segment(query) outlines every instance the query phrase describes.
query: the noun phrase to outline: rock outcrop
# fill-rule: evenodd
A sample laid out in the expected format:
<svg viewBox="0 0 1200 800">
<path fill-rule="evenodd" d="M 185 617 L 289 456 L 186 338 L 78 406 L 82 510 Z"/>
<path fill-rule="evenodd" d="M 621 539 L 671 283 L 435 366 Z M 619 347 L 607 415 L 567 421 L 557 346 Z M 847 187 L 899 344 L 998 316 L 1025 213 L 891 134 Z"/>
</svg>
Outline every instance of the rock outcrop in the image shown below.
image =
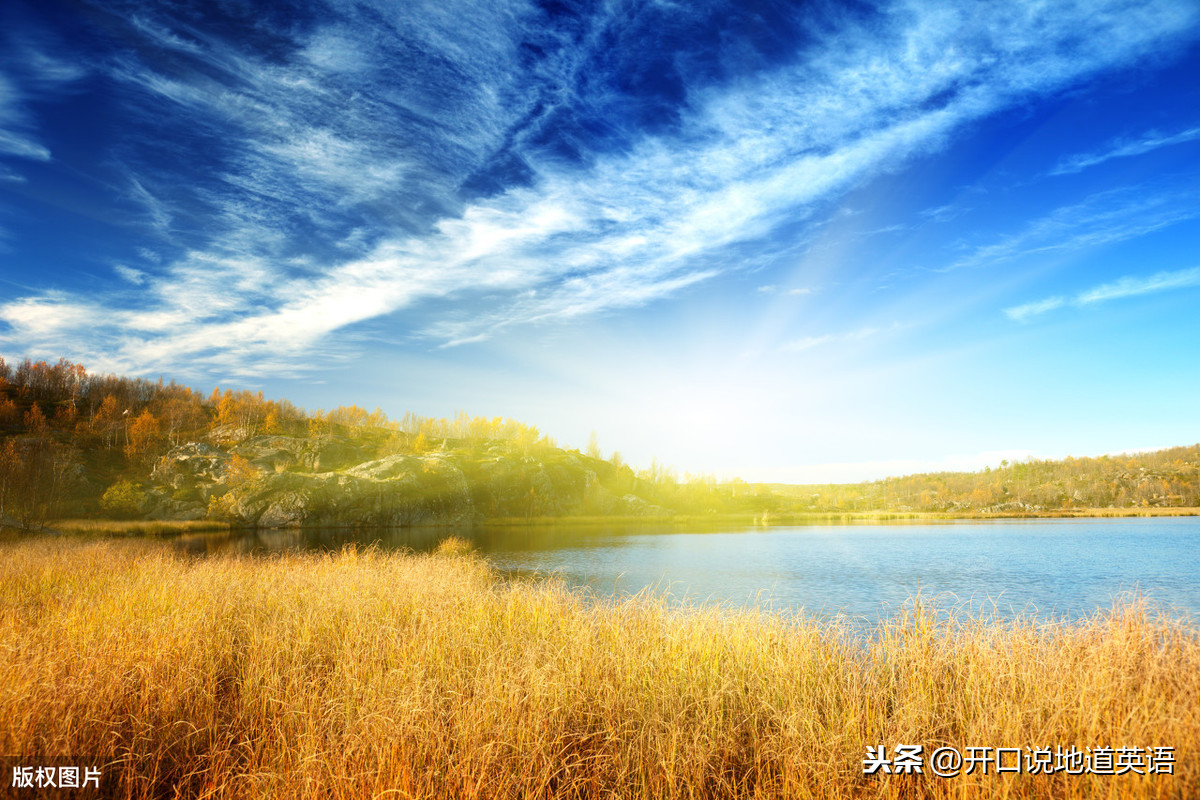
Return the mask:
<svg viewBox="0 0 1200 800">
<path fill-rule="evenodd" d="M 213 444 L 194 442 L 175 447 L 154 467 L 147 505 L 149 517 L 165 519 L 225 518 L 238 525 L 265 528 L 312 526 L 376 526 L 462 523 L 489 517 L 563 516 L 578 513 L 653 515 L 670 512 L 628 492 L 617 495 L 602 485 L 598 470 L 616 474 L 612 465 L 569 452 L 551 451 L 540 457 L 517 454 L 500 445 L 453 452 L 379 454 L 360 443 L 329 436 L 308 439 L 282 436 L 259 436 L 240 442 L 225 450 Z"/>
</svg>

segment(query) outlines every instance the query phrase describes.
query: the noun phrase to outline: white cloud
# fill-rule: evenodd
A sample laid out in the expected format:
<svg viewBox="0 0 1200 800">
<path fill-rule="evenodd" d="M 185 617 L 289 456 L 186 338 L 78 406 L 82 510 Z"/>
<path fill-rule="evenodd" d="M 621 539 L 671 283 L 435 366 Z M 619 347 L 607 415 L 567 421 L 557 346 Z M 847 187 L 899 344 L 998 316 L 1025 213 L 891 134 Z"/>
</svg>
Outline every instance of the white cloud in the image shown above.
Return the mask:
<svg viewBox="0 0 1200 800">
<path fill-rule="evenodd" d="M 807 287 L 782 288 L 774 285 L 765 285 L 757 287 L 757 292 L 763 294 L 774 294 L 779 293 L 788 296 L 803 296 L 812 294 L 814 289 Z"/>
<path fill-rule="evenodd" d="M 940 271 L 984 267 L 1035 256 L 1055 255 L 1080 251 L 1134 239 L 1200 216 L 1200 191 L 1154 193 L 1141 186 L 1107 191 L 1095 194 L 1078 203 L 1060 207 L 1027 225 L 1024 230 L 991 244 L 979 247 Z"/>
<path fill-rule="evenodd" d="M 1060 308 L 1068 302 L 1066 298 L 1056 296 L 1010 308 L 1004 310 L 1005 315 L 1015 321 L 1022 322 L 1032 317 Z"/>
<path fill-rule="evenodd" d="M 1190 288 L 1200 286 L 1200 267 L 1175 271 L 1162 271 L 1146 277 L 1126 276 L 1112 283 L 1105 284 L 1086 291 L 1077 296 L 1076 303 L 1083 305 L 1104 301 L 1159 292 L 1171 289 Z"/>
<path fill-rule="evenodd" d="M 148 222 L 161 233 L 168 233 L 174 216 L 165 202 L 145 187 L 142 182 L 131 177 L 128 197 L 145 209 Z"/>
<path fill-rule="evenodd" d="M 346 103 L 336 76 L 359 73 L 386 46 L 383 35 L 361 38 L 362 60 L 346 52 L 342 26 L 315 31 L 294 63 L 267 62 L 212 40 L 190 39 L 143 19 L 146 35 L 206 61 L 206 70 L 168 76 L 129 60 L 112 64 L 110 74 L 162 100 L 220 122 L 232 166 L 215 187 L 195 191 L 226 223 L 210 243 L 147 278 L 138 308 L 119 307 L 119 297 L 81 298 L 50 294 L 0 305 L 14 339 L 40 349 L 85 338 L 112 360 L 138 364 L 135 372 L 185 362 L 253 374 L 302 368 L 345 327 L 439 298 L 452 308 L 412 331 L 445 345 L 479 340 L 509 326 L 569 318 L 655 302 L 738 266 L 724 255 L 730 245 L 766 237 L 781 224 L 801 221 L 819 204 L 863 180 L 940 148 L 962 126 L 1015 103 L 1077 84 L 1098 72 L 1135 61 L 1194 30 L 1200 11 L 1176 2 L 1129 4 L 1115 1 L 1082 5 L 898 3 L 883 10 L 869 28 L 844 20 L 788 66 L 718 87 L 693 87 L 677 129 L 578 164 L 541 156 L 532 146 L 514 145 L 530 169 L 529 183 L 462 206 L 461 183 L 505 145 L 505 138 L 536 99 L 514 81 L 525 22 L 514 8 L 445 5 L 415 13 L 398 5 L 383 12 L 448 68 L 440 83 L 415 81 L 402 92 L 382 77 L 365 86 L 362 104 Z M 347 207 L 385 207 L 406 223 L 405 207 L 433 203 L 448 209 L 437 224 L 382 227 L 348 259 L 283 256 L 298 234 L 341 230 L 327 221 Z M 1085 220 L 1071 247 L 1133 235 L 1200 213 L 1180 200 L 1152 219 L 1127 224 L 1118 209 L 1099 210 Z M 1055 221 L 955 266 L 1004 260 L 1026 251 L 1067 246 L 1050 230 L 1069 221 Z M 175 210 L 136 177 L 129 190 L 162 232 L 175 228 Z M 786 347 L 800 350 L 873 332 L 797 339 Z M 379 128 L 375 118 L 396 119 L 414 127 L 396 132 Z M 569 59 L 551 66 L 568 79 L 580 66 Z M 487 313 L 478 313 L 478 297 L 491 296 Z M 440 149 L 455 156 L 432 164 Z"/>
<path fill-rule="evenodd" d="M 44 40 L 40 34 L 32 31 L 21 41 L 2 41 L 8 38 L 0 31 L 0 43 L 5 49 L 4 71 L 0 71 L 0 155 L 44 162 L 51 160 L 52 154 L 48 147 L 37 140 L 34 116 L 29 107 L 29 98 L 35 94 L 43 98 L 74 82 L 85 75 L 86 71 L 77 64 L 48 55 L 46 51 L 55 48 L 57 43 Z"/>
<path fill-rule="evenodd" d="M 28 138 L 11 131 L 0 130 L 0 154 L 38 161 L 49 161 L 51 157 L 50 151 L 42 145 Z"/>
<path fill-rule="evenodd" d="M 1145 276 L 1125 276 L 1113 282 L 1103 284 L 1081 292 L 1069 299 L 1059 296 L 1049 298 L 1006 309 L 1004 313 L 1012 320 L 1022 322 L 1032 317 L 1069 305 L 1081 307 L 1097 303 L 1171 290 L 1200 287 L 1200 266 L 1176 271 L 1164 271 Z"/>
<path fill-rule="evenodd" d="M 1113 159 L 1137 156 L 1157 149 L 1200 139 L 1200 127 L 1195 127 L 1173 134 L 1164 136 L 1155 131 L 1151 131 L 1134 140 L 1119 140 L 1110 144 L 1106 150 L 1097 153 L 1081 154 L 1073 156 L 1060 162 L 1049 174 L 1054 175 L 1072 174 Z"/>
<path fill-rule="evenodd" d="M 114 264 L 113 268 L 120 278 L 132 284 L 139 285 L 143 284 L 146 280 L 146 274 L 139 270 L 120 264 Z"/>
<path fill-rule="evenodd" d="M 779 349 L 785 352 L 800 352 L 831 343 L 859 341 L 880 334 L 880 329 L 872 327 L 865 327 L 853 331 L 836 334 L 824 334 L 816 336 L 808 336 L 786 342 Z M 899 326 L 892 326 L 893 330 Z"/>
<path fill-rule="evenodd" d="M 0 164 L 0 181 L 5 181 L 15 183 L 26 183 L 27 179 L 25 176 L 12 170 L 6 166 Z"/>
</svg>

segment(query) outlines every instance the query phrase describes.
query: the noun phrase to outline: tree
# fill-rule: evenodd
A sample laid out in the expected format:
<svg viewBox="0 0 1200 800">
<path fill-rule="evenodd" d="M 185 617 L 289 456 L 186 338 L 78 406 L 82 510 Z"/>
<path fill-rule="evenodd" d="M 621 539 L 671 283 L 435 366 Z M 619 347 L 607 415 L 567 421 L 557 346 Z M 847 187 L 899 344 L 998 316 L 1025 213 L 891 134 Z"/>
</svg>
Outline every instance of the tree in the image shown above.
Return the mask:
<svg viewBox="0 0 1200 800">
<path fill-rule="evenodd" d="M 48 424 L 45 416 L 40 409 L 35 402 L 24 416 L 24 424 L 26 429 L 31 433 L 39 435 L 47 433 L 48 428 Z"/>
<path fill-rule="evenodd" d="M 113 445 L 115 434 L 122 417 L 116 397 L 109 393 L 104 398 L 92 421 L 93 430 L 104 435 L 107 448 L 111 449 Z"/>
<path fill-rule="evenodd" d="M 188 396 L 171 398 L 161 408 L 162 423 L 166 430 L 168 438 L 172 445 L 178 444 L 179 434 L 186 431 L 192 431 L 202 428 L 207 423 L 207 418 L 198 400 L 189 392 Z"/>
<path fill-rule="evenodd" d="M 133 461 L 144 463 L 149 462 L 155 455 L 161 439 L 161 426 L 159 421 L 148 409 L 144 409 L 129 427 L 128 436 L 128 442 L 125 447 L 125 454 Z"/>
<path fill-rule="evenodd" d="M 13 490 L 23 466 L 23 461 L 15 440 L 8 438 L 0 449 L 0 516 L 6 516 L 11 503 Z"/>
<path fill-rule="evenodd" d="M 70 470 L 76 463 L 72 449 L 54 443 L 47 434 L 18 440 L 8 439 L 0 453 L 0 512 L 12 516 L 24 529 L 40 528 L 56 511 Z"/>
<path fill-rule="evenodd" d="M 590 457 L 598 460 L 602 459 L 602 453 L 598 442 L 598 438 L 595 430 L 591 430 L 585 451 L 585 454 Z"/>
<path fill-rule="evenodd" d="M 16 425 L 21 419 L 21 415 L 19 409 L 15 403 L 7 397 L 0 397 L 0 425 Z"/>
<path fill-rule="evenodd" d="M 259 470 L 245 458 L 239 455 L 234 455 L 229 462 L 225 474 L 227 484 L 231 487 L 238 487 L 252 482 L 259 475 Z"/>
</svg>

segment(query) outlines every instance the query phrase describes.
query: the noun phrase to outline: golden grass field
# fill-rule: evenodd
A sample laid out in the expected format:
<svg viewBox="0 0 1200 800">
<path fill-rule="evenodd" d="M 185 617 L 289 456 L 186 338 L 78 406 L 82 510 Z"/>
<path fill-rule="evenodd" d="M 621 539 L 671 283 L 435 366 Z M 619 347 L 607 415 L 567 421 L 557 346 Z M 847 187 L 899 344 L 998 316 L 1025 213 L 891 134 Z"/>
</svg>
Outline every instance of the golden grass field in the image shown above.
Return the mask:
<svg viewBox="0 0 1200 800">
<path fill-rule="evenodd" d="M 789 619 L 766 612 L 672 607 L 650 596 L 597 602 L 553 582 L 513 584 L 499 580 L 483 561 L 453 543 L 431 556 L 347 550 L 339 554 L 201 558 L 176 555 L 163 542 L 46 537 L 0 545 L 0 753 L 28 766 L 65 756 L 104 766 L 102 796 L 216 798 L 923 798 L 1186 798 L 1200 796 L 1200 641 L 1195 624 L 1161 615 L 1137 600 L 1082 623 L 988 622 L 917 606 L 865 638 L 847 624 Z M 1174 746 L 1175 775 L 982 775 L 953 777 L 863 774 L 865 747 L 901 744 L 1010 747 Z"/>
</svg>

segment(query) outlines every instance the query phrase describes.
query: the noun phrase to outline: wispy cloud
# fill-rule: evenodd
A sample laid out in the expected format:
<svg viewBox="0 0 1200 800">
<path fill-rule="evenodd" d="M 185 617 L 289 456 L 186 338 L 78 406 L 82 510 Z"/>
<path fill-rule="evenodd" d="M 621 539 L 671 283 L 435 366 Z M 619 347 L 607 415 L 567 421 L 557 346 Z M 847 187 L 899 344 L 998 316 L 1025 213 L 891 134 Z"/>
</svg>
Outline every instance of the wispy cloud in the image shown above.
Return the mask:
<svg viewBox="0 0 1200 800">
<path fill-rule="evenodd" d="M 1005 309 L 1004 314 L 1014 321 L 1023 322 L 1032 317 L 1069 305 L 1080 307 L 1102 302 L 1178 289 L 1200 288 L 1200 266 L 1176 271 L 1164 271 L 1145 276 L 1125 276 L 1113 282 L 1102 284 L 1081 292 L 1070 298 L 1058 296 Z"/>
<path fill-rule="evenodd" d="M 805 296 L 813 293 L 814 289 L 807 287 L 797 287 L 789 288 L 772 285 L 764 285 L 757 287 L 757 292 L 763 294 L 777 294 L 787 296 Z"/>
<path fill-rule="evenodd" d="M 858 341 L 872 337 L 880 333 L 880 329 L 873 327 L 864 327 L 859 329 L 843 333 L 801 337 L 782 344 L 778 349 L 784 352 L 801 352 L 832 343 Z"/>
<path fill-rule="evenodd" d="M 50 161 L 50 151 L 42 145 L 25 136 L 19 135 L 13 131 L 0 131 L 0 155 L 4 155 L 39 161 Z"/>
<path fill-rule="evenodd" d="M 1159 292 L 1172 289 L 1200 287 L 1200 268 L 1192 268 L 1173 272 L 1169 271 L 1159 272 L 1147 277 L 1129 276 L 1124 277 L 1115 282 L 1102 285 L 1081 293 L 1076 299 L 1078 303 L 1084 305 L 1104 301 Z"/>
<path fill-rule="evenodd" d="M 1093 153 L 1075 155 L 1063 160 L 1051 170 L 1050 175 L 1073 174 L 1113 159 L 1132 157 L 1166 147 L 1200 139 L 1200 126 L 1187 129 L 1174 134 L 1163 135 L 1155 131 L 1150 131 L 1135 139 L 1119 140 L 1111 143 L 1105 150 Z"/>
<path fill-rule="evenodd" d="M 49 38 L 40 30 L 30 30 L 20 37 L 11 32 L 0 32 L 0 46 L 4 47 L 6 54 L 3 69 L 0 69 L 0 156 L 5 156 L 43 162 L 51 160 L 51 151 L 38 138 L 36 119 L 29 102 L 35 95 L 42 98 L 55 94 L 84 76 L 87 71 L 80 65 L 49 55 L 52 50 L 61 50 L 61 44 Z"/>
<path fill-rule="evenodd" d="M 1056 296 L 1005 309 L 1004 314 L 1014 321 L 1023 322 L 1032 317 L 1060 308 L 1068 303 L 1067 298 Z"/>
<path fill-rule="evenodd" d="M 23 183 L 27 182 L 26 176 L 16 172 L 3 165 L 0 165 L 0 181 L 5 181 L 13 183 Z"/>
<path fill-rule="evenodd" d="M 1134 239 L 1200 216 L 1200 192 L 1171 190 L 1155 192 L 1144 187 L 1128 187 L 1095 194 L 1078 203 L 1062 206 L 1027 224 L 1024 230 L 976 248 L 940 271 L 985 267 L 1034 256 L 1070 253 Z"/>
<path fill-rule="evenodd" d="M 113 268 L 120 278 L 128 282 L 136 285 L 140 285 L 144 283 L 146 279 L 145 273 L 139 270 L 120 264 L 115 264 Z"/>
<path fill-rule="evenodd" d="M 738 266 L 731 248 L 767 237 L 871 176 L 899 169 L 915 157 L 937 151 L 964 125 L 1031 97 L 1054 92 L 1154 51 L 1194 28 L 1200 12 L 1186 4 L 1153 1 L 1132 8 L 1116 0 L 1084 7 L 1002 4 L 967 9 L 956 3 L 897 2 L 864 22 L 840 17 L 815 24 L 812 47 L 775 67 L 732 81 L 688 85 L 673 125 L 626 137 L 612 150 L 575 142 L 575 156 L 564 156 L 541 139 L 546 116 L 611 98 L 579 96 L 589 60 L 621 31 L 620 13 L 609 10 L 558 51 L 550 40 L 533 68 L 522 45 L 541 30 L 524 4 L 439 4 L 437 11 L 389 4 L 376 14 L 349 5 L 283 47 L 292 56 L 268 58 L 172 21 L 139 16 L 133 30 L 174 54 L 169 68 L 122 53 L 106 69 L 138 96 L 148 126 L 164 113 L 192 122 L 222 166 L 170 204 L 149 187 L 168 185 L 156 165 L 129 154 L 129 201 L 143 207 L 157 228 L 182 235 L 191 216 L 205 216 L 207 241 L 190 243 L 187 255 L 148 274 L 136 302 L 121 293 L 86 298 L 52 292 L 0 305 L 10 341 L 44 351 L 78 352 L 82 340 L 112 368 L 146 371 L 182 363 L 249 374 L 303 369 L 344 330 L 375 317 L 432 309 L 407 323 L 407 334 L 440 345 L 477 341 L 515 325 L 567 319 L 664 300 Z M 1006 259 L 1024 249 L 1065 246 L 1046 229 L 974 257 L 977 263 Z M 1119 209 L 1096 210 L 1080 235 L 1100 236 L 1121 220 Z M 1136 230 L 1145 231 L 1191 214 L 1181 201 Z M 790 343 L 791 350 L 805 350 L 833 339 L 813 336 Z M 480 175 L 515 174 L 491 186 Z"/>
</svg>

